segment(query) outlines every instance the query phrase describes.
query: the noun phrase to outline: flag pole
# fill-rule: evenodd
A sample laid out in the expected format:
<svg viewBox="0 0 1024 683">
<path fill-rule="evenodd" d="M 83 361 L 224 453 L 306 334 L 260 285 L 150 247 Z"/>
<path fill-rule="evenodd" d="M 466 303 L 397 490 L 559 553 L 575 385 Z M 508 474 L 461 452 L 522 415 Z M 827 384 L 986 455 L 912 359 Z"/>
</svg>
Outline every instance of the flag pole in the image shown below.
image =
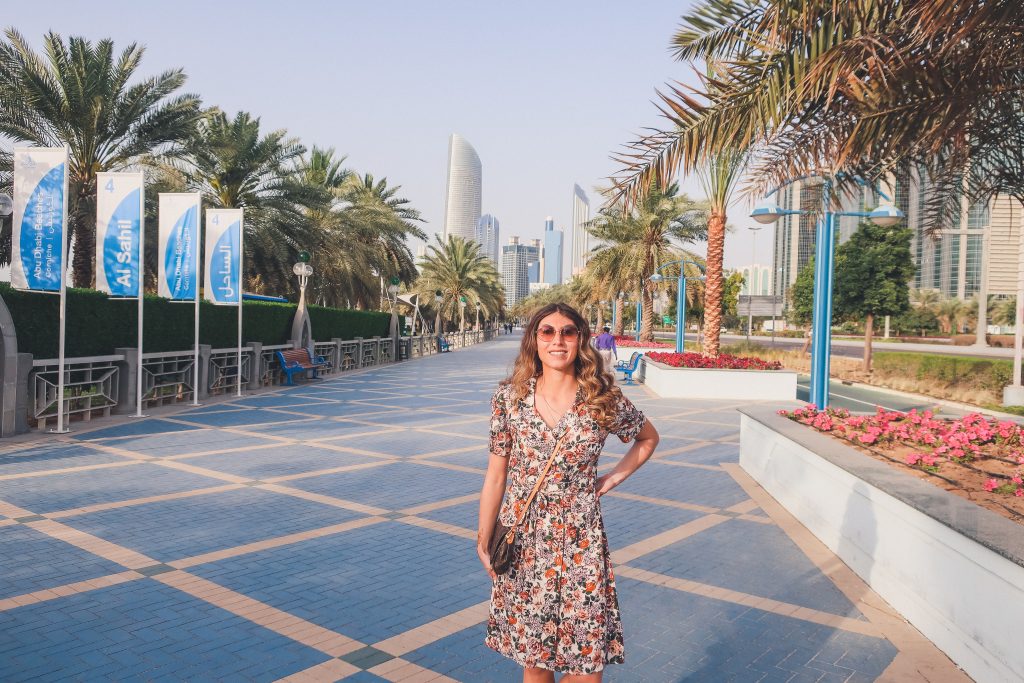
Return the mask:
<svg viewBox="0 0 1024 683">
<path fill-rule="evenodd" d="M 137 335 L 136 397 L 137 411 L 135 417 L 139 418 L 146 417 L 143 411 L 143 387 L 144 379 L 143 352 L 144 354 L 143 343 L 144 288 L 145 238 L 145 181 L 144 174 L 139 174 L 143 176 L 140 187 L 139 226 L 139 252 L 138 301 L 138 311 L 137 318 L 138 322 Z"/>
<path fill-rule="evenodd" d="M 196 211 L 195 237 L 194 244 L 196 255 L 194 261 L 196 268 L 193 274 L 195 289 L 195 297 L 194 304 L 195 308 L 194 321 L 194 381 L 192 406 L 199 406 L 198 396 L 200 388 L 200 355 L 199 351 L 200 331 L 200 275 L 199 270 L 202 266 L 202 259 L 198 256 L 201 242 L 201 202 Z"/>
<path fill-rule="evenodd" d="M 64 146 L 65 153 L 62 200 L 62 253 L 61 262 L 59 299 L 59 339 L 58 362 L 57 415 L 57 423 L 56 428 L 50 431 L 57 434 L 64 434 L 70 431 L 64 424 L 65 417 L 64 412 L 66 317 L 66 302 L 67 294 L 66 290 L 68 248 L 67 221 L 69 181 L 69 148 Z"/>
<path fill-rule="evenodd" d="M 244 272 L 244 211 L 242 217 L 239 221 L 239 253 L 238 262 L 239 266 L 238 279 L 238 318 L 237 322 L 238 344 L 237 367 L 237 397 L 242 397 L 242 336 L 243 314 Z M 249 365 L 251 374 L 256 365 L 254 358 Z"/>
</svg>

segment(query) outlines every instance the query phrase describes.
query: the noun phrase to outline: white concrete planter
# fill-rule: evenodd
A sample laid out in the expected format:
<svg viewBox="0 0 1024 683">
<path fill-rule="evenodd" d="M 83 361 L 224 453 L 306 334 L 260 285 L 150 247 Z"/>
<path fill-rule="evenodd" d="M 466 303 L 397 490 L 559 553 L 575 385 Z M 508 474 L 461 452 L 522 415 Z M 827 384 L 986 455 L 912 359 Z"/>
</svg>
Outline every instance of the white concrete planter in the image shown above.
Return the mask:
<svg viewBox="0 0 1024 683">
<path fill-rule="evenodd" d="M 797 372 L 782 370 L 727 370 L 696 368 L 675 368 L 652 360 L 645 356 L 643 360 L 641 377 L 645 385 L 660 396 L 676 398 L 733 399 L 757 401 L 791 401 L 796 399 L 797 383 Z"/>
<path fill-rule="evenodd" d="M 628 362 L 634 352 L 640 352 L 643 356 L 652 351 L 656 352 L 669 353 L 674 352 L 674 347 L 626 347 L 618 346 L 618 360 Z"/>
<path fill-rule="evenodd" d="M 992 512 L 877 461 L 840 442 L 761 407 L 742 410 L 740 465 L 770 494 L 892 606 L 977 681 L 1024 681 L 1024 649 L 1019 645 L 1024 622 L 1024 528 Z"/>
</svg>

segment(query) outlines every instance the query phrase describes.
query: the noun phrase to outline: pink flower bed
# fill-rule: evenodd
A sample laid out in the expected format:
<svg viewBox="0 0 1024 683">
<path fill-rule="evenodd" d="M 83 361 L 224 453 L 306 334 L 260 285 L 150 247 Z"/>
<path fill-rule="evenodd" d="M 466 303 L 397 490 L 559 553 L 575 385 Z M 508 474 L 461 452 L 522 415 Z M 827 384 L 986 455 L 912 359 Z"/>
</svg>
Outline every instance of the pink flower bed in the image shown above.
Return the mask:
<svg viewBox="0 0 1024 683">
<path fill-rule="evenodd" d="M 780 410 L 779 414 L 846 441 L 876 457 L 915 471 L 950 491 L 976 502 L 1018 521 L 1024 521 L 1024 434 L 1021 426 L 1015 422 L 990 419 L 976 413 L 954 420 L 935 418 L 931 411 L 902 413 L 878 408 L 874 415 L 853 415 L 842 409 L 817 410 L 813 405 L 791 411 Z"/>
<path fill-rule="evenodd" d="M 684 368 L 728 369 L 747 370 L 778 370 L 782 368 L 780 361 L 768 361 L 753 357 L 743 357 L 721 354 L 717 357 L 713 358 L 697 353 L 672 353 L 650 352 L 646 354 L 653 360 L 673 367 Z"/>
</svg>

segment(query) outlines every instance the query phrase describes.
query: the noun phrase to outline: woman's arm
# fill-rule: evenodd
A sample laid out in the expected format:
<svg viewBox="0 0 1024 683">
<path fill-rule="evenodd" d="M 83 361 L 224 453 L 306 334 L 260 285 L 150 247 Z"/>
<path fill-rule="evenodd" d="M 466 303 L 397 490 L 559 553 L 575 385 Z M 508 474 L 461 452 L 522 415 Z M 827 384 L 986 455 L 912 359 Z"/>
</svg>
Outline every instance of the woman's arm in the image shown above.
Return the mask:
<svg viewBox="0 0 1024 683">
<path fill-rule="evenodd" d="M 496 575 L 491 567 L 490 556 L 488 550 L 494 529 L 495 522 L 502 500 L 506 483 L 508 457 L 493 454 L 489 455 L 489 462 L 480 497 L 477 544 L 478 555 L 487 572 L 492 579 L 496 579 Z"/>
<path fill-rule="evenodd" d="M 644 424 L 628 452 L 610 472 L 598 478 L 596 483 L 597 495 L 600 497 L 622 483 L 650 458 L 659 442 L 660 438 L 655 428 L 649 420 L 645 420 Z"/>
</svg>

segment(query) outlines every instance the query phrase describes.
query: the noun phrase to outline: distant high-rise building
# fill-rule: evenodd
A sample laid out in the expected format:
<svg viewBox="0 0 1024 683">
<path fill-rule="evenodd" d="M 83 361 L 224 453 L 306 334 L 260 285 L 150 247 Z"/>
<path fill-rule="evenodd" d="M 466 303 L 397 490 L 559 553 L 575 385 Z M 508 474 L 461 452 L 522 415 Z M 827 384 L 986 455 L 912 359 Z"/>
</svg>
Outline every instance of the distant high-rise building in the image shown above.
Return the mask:
<svg viewBox="0 0 1024 683">
<path fill-rule="evenodd" d="M 563 247 L 563 231 L 554 229 L 554 220 L 548 216 L 545 222 L 545 229 L 543 241 L 543 282 L 557 285 L 562 283 Z"/>
<path fill-rule="evenodd" d="M 538 239 L 531 239 L 531 244 L 527 247 L 529 260 L 528 267 L 528 283 L 535 283 L 540 282 L 542 273 L 541 262 L 543 251 L 542 241 Z"/>
<path fill-rule="evenodd" d="M 496 267 L 498 263 L 499 243 L 499 222 L 497 218 L 489 214 L 485 214 L 478 221 L 476 240 L 481 246 L 482 253 L 493 261 Z"/>
<path fill-rule="evenodd" d="M 1003 297 L 1015 295 L 1016 289 L 1018 241 L 1022 223 L 1022 208 L 1019 202 L 1005 195 L 998 195 L 989 202 L 971 204 L 965 198 L 961 203 L 960 214 L 950 227 L 941 229 L 939 239 L 933 239 L 928 233 L 925 208 L 934 187 L 924 171 L 907 170 L 891 176 L 881 188 L 892 201 L 886 200 L 868 186 L 840 197 L 840 209 L 844 211 L 869 211 L 881 204 L 891 203 L 905 213 L 907 225 L 913 233 L 911 249 L 917 271 L 909 285 L 914 288 L 935 290 L 945 297 L 965 299 L 975 296 L 980 291 L 983 266 L 988 271 L 987 294 Z M 786 215 L 775 224 L 773 263 L 774 272 L 770 278 L 772 295 L 787 296 L 799 272 L 813 257 L 816 240 L 816 220 L 811 215 Z M 810 179 L 793 182 L 779 191 L 779 206 L 784 209 L 816 210 L 821 206 L 821 181 Z M 840 216 L 835 225 L 836 244 L 844 243 L 854 234 L 863 218 Z M 987 256 L 982 254 L 987 240 Z"/>
<path fill-rule="evenodd" d="M 573 190 L 572 223 L 572 248 L 571 275 L 579 275 L 586 266 L 590 254 L 589 233 L 585 227 L 590 217 L 590 207 L 589 200 L 577 183 Z"/>
<path fill-rule="evenodd" d="M 536 261 L 535 249 L 528 245 L 520 244 L 518 236 L 510 236 L 508 244 L 502 247 L 501 265 L 502 281 L 505 292 L 505 305 L 509 309 L 529 294 L 529 266 L 532 261 Z"/>
<path fill-rule="evenodd" d="M 451 134 L 449 143 L 447 185 L 445 207 L 444 236 L 459 236 L 469 240 L 476 240 L 478 225 L 481 215 L 482 171 L 480 159 L 474 148 L 463 138 L 456 134 Z"/>
</svg>

